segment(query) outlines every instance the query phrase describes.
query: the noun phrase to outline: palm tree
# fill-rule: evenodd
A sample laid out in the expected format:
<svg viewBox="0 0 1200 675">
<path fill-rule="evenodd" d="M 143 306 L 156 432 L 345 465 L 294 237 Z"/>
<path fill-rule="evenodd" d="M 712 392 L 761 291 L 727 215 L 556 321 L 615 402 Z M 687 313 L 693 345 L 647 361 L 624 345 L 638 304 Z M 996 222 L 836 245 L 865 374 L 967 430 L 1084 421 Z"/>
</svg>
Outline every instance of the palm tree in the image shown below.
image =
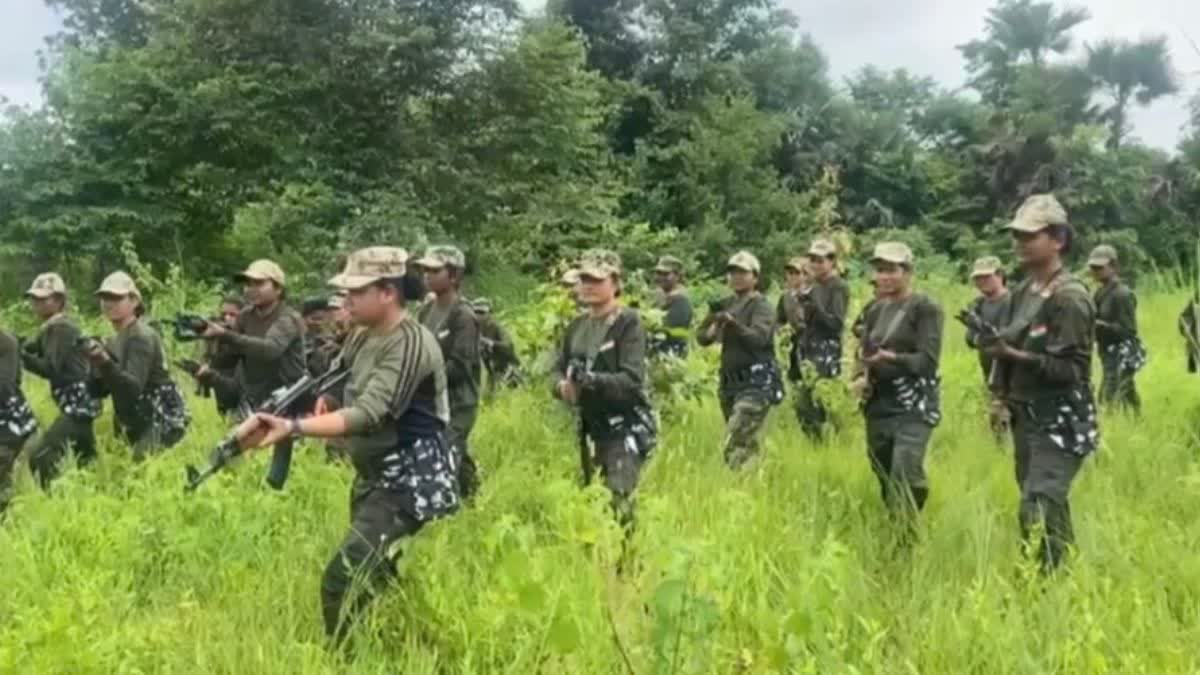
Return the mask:
<svg viewBox="0 0 1200 675">
<path fill-rule="evenodd" d="M 1112 102 L 1102 116 L 1110 124 L 1109 148 L 1117 149 L 1128 130 L 1128 107 L 1131 101 L 1146 105 L 1161 97 L 1177 93 L 1178 86 L 1165 36 L 1143 38 L 1135 44 L 1125 40 L 1108 39 L 1087 47 L 1088 54 L 1086 69 L 1097 85 L 1111 98 Z"/>
</svg>

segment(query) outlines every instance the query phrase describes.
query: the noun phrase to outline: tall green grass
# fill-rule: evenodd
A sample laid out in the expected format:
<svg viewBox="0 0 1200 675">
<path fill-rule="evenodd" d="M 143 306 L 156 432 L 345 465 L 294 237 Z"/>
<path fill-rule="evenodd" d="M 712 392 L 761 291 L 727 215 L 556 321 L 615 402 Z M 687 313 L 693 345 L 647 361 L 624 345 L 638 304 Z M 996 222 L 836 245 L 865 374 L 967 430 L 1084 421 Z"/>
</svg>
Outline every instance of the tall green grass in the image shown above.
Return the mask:
<svg viewBox="0 0 1200 675">
<path fill-rule="evenodd" d="M 327 463 L 319 446 L 302 447 L 284 493 L 263 487 L 266 456 L 253 457 L 189 496 L 182 494 L 183 465 L 202 460 L 224 429 L 206 401 L 191 400 L 196 425 L 183 445 L 145 464 L 133 465 L 127 449 L 114 443 L 105 418 L 99 466 L 66 474 L 47 496 L 36 489 L 22 464 L 16 501 L 0 531 L 0 673 L 43 673 L 656 673 L 1191 673 L 1200 671 L 1200 475 L 1197 465 L 1199 378 L 1186 376 L 1174 320 L 1185 299 L 1183 292 L 1157 292 L 1142 297 L 1141 320 L 1153 358 L 1139 380 L 1145 401 L 1145 419 L 1105 414 L 1103 448 L 1079 476 L 1073 498 L 1079 549 L 1066 574 L 1047 583 L 1021 562 L 1010 448 L 996 445 L 986 428 L 977 361 L 962 343 L 961 328 L 949 321 L 943 363 L 946 419 L 935 433 L 927 464 L 933 490 L 916 547 L 896 548 L 864 453 L 861 420 L 843 402 L 841 431 L 827 443 L 816 447 L 801 436 L 787 406 L 773 412 L 763 459 L 743 473 L 730 473 L 719 459 L 723 428 L 713 399 L 676 410 L 642 482 L 631 563 L 617 573 L 622 543 L 601 487 L 579 490 L 571 419 L 537 387 L 504 396 L 484 410 L 473 439 L 486 482 L 474 506 L 421 532 L 405 550 L 401 578 L 358 633 L 352 660 L 324 648 L 317 597 L 321 570 L 347 527 L 349 468 Z M 26 387 L 44 423 L 53 416 L 46 387 L 31 377 Z M 961 290 L 946 295 L 948 311 L 966 298 Z"/>
</svg>

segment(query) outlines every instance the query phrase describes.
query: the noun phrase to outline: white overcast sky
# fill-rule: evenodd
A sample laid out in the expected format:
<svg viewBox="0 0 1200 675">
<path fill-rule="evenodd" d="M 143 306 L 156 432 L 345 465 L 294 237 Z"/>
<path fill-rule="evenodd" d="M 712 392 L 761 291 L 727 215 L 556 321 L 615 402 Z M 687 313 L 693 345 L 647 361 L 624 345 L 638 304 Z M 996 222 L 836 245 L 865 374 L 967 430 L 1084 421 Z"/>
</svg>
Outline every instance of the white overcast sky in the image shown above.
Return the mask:
<svg viewBox="0 0 1200 675">
<path fill-rule="evenodd" d="M 834 76 L 846 76 L 867 63 L 887 68 L 905 67 L 916 74 L 931 76 L 946 86 L 959 86 L 964 78 L 963 61 L 954 47 L 981 34 L 986 11 L 994 0 L 780 0 L 801 19 L 801 29 L 812 34 L 828 56 Z M 1094 18 L 1076 30 L 1076 54 L 1082 53 L 1082 43 L 1109 36 L 1133 39 L 1146 34 L 1167 34 L 1185 91 L 1180 95 L 1134 112 L 1135 134 L 1150 144 L 1168 149 L 1175 147 L 1186 119 L 1187 99 L 1200 87 L 1200 57 L 1188 41 L 1188 33 L 1200 43 L 1200 0 L 1095 0 L 1077 3 L 1090 9 Z M 39 0 L 0 0 L 4 18 L 0 19 L 0 95 L 20 104 L 40 102 L 36 51 L 43 46 L 45 37 L 58 29 L 58 18 Z M 521 0 L 529 8 L 543 4 L 540 0 Z"/>
</svg>

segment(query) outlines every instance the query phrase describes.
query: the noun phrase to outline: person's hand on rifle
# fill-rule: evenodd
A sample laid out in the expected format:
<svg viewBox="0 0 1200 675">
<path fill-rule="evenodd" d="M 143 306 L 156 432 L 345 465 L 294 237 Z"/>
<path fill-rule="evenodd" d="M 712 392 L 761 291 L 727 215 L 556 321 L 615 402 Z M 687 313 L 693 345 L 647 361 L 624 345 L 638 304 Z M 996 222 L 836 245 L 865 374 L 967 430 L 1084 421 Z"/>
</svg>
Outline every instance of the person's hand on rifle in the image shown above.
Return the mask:
<svg viewBox="0 0 1200 675">
<path fill-rule="evenodd" d="M 868 365 L 877 365 L 883 363 L 895 361 L 898 355 L 894 351 L 882 348 L 878 348 L 869 354 L 863 356 L 862 361 Z"/>
<path fill-rule="evenodd" d="M 98 367 L 109 363 L 112 359 L 102 344 L 95 340 L 90 340 L 86 345 L 84 349 L 84 354 L 91 364 Z"/>
<path fill-rule="evenodd" d="M 215 339 L 223 337 L 229 333 L 227 329 L 222 323 L 214 321 L 206 322 L 204 330 L 200 337 L 207 339 Z"/>
<path fill-rule="evenodd" d="M 1027 361 L 1031 359 L 1031 355 L 1024 351 L 1015 348 L 1002 339 L 998 339 L 985 346 L 982 350 L 992 357 L 998 359 L 1010 361 Z"/>
</svg>

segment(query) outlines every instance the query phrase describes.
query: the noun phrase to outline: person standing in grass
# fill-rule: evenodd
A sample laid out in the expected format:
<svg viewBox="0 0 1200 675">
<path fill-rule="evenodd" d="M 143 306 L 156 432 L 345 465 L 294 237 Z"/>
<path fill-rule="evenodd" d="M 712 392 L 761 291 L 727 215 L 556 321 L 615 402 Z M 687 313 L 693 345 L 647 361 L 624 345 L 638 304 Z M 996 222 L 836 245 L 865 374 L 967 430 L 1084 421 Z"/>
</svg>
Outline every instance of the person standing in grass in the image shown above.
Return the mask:
<svg viewBox="0 0 1200 675">
<path fill-rule="evenodd" d="M 720 383 L 718 393 L 722 412 L 727 424 L 727 436 L 724 449 L 725 462 L 732 468 L 738 469 L 759 453 L 760 435 L 771 407 L 781 403 L 784 395 L 782 379 L 774 352 L 775 315 L 769 303 L 759 290 L 761 267 L 757 258 L 748 252 L 742 251 L 731 257 L 726 268 L 728 282 L 733 295 L 715 303 L 698 328 L 697 338 L 700 345 L 706 347 L 716 343 L 721 343 Z"/>
<path fill-rule="evenodd" d="M 425 524 L 458 511 L 460 500 L 455 456 L 445 436 L 450 417 L 445 367 L 437 338 L 407 311 L 405 284 L 407 252 L 400 248 L 377 247 L 358 250 L 348 258 L 344 272 L 330 280 L 331 285 L 347 291 L 346 307 L 358 329 L 347 339 L 342 364 L 350 370 L 344 391 L 321 398 L 312 417 L 291 420 L 259 413 L 238 428 L 246 446 L 263 447 L 299 437 L 344 438 L 356 475 L 351 491 L 351 523 L 343 541 L 326 566 L 321 585 L 321 603 L 326 634 L 340 644 L 371 601 L 397 573 L 395 558 L 400 552 L 399 542 L 416 534 Z"/>
<path fill-rule="evenodd" d="M 198 367 L 192 375 L 196 379 L 199 395 L 206 397 L 210 395 L 214 398 L 218 414 L 224 417 L 236 411 L 241 397 L 238 386 L 238 356 L 230 346 L 219 341 L 202 341 L 198 350 L 199 362 Z M 222 301 L 217 319 L 229 330 L 234 330 L 242 307 L 240 298 L 233 296 L 226 296 Z"/>
<path fill-rule="evenodd" d="M 789 260 L 785 265 L 785 285 L 776 306 L 776 326 L 786 327 L 790 333 L 789 355 L 787 376 L 789 381 L 793 383 L 799 382 L 802 376 L 801 367 L 803 360 L 802 352 L 805 329 L 805 313 L 800 298 L 812 291 L 806 258 L 796 257 Z"/>
<path fill-rule="evenodd" d="M 997 328 L 1002 327 L 1007 320 L 1011 297 L 1008 291 L 1001 261 L 995 256 L 986 256 L 975 261 L 971 276 L 972 281 L 979 293 L 968 309 L 984 323 Z M 984 347 L 984 337 L 969 327 L 966 332 L 966 343 L 972 349 L 977 350 L 984 385 L 990 393 L 994 360 Z M 989 407 L 990 425 L 995 436 L 999 439 L 1005 435 L 1011 423 L 1007 405 L 992 395 Z"/>
<path fill-rule="evenodd" d="M 594 249 L 583 254 L 580 265 L 580 296 L 587 307 L 587 313 L 576 318 L 568 325 L 555 365 L 555 396 L 579 410 L 581 459 L 584 484 L 589 484 L 597 464 L 612 496 L 613 510 L 627 533 L 633 524 L 634 495 L 642 468 L 656 445 L 656 422 L 645 390 L 647 337 L 637 311 L 624 307 L 621 302 L 621 261 L 617 254 L 606 250 Z"/>
<path fill-rule="evenodd" d="M 510 333 L 502 326 L 493 313 L 491 301 L 486 298 L 477 298 L 470 303 L 479 326 L 481 358 L 488 377 L 487 389 L 490 395 L 495 393 L 499 388 L 516 386 L 520 381 L 520 360 Z"/>
<path fill-rule="evenodd" d="M 1193 300 L 1185 307 L 1178 320 L 1179 332 L 1184 339 L 1185 349 L 1187 356 L 1187 372 L 1192 373 L 1200 372 L 1200 300 Z"/>
<path fill-rule="evenodd" d="M 4 513 L 10 501 L 12 471 L 18 456 L 25 442 L 38 428 L 37 420 L 21 389 L 22 374 L 19 343 L 15 336 L 0 328 L 0 517 Z"/>
<path fill-rule="evenodd" d="M 655 296 L 655 307 L 664 312 L 662 323 L 663 334 L 654 336 L 651 345 L 651 353 L 655 355 L 669 355 L 685 359 L 688 352 L 688 337 L 693 321 L 693 307 L 686 288 L 683 284 L 683 262 L 676 257 L 667 255 L 660 258 L 654 270 L 657 292 Z"/>
<path fill-rule="evenodd" d="M 804 329 L 799 353 L 802 363 L 808 363 L 813 377 L 806 377 L 804 367 L 798 369 L 796 396 L 796 412 L 801 428 L 810 438 L 822 438 L 828 417 L 826 410 L 816 395 L 816 380 L 837 378 L 841 374 L 842 358 L 842 341 L 850 297 L 849 287 L 837 272 L 837 248 L 831 241 L 819 239 L 812 242 L 807 257 L 807 268 L 811 281 L 807 292 L 799 293 L 796 298 L 802 312 Z"/>
<path fill-rule="evenodd" d="M 460 293 L 467 262 L 462 251 L 452 246 L 433 246 L 416 263 L 424 274 L 425 286 L 435 296 L 418 310 L 417 319 L 437 337 L 444 358 L 451 413 L 448 439 L 458 455 L 459 481 L 463 497 L 469 499 L 477 492 L 480 482 L 478 469 L 470 451 L 469 438 L 477 418 L 482 370 L 479 326 L 470 303 Z"/>
<path fill-rule="evenodd" d="M 67 290 L 63 279 L 55 272 L 37 276 L 26 294 L 36 315 L 43 321 L 42 328 L 36 338 L 25 345 L 22 351 L 22 364 L 26 370 L 47 380 L 60 415 L 31 447 L 29 460 L 32 471 L 44 489 L 59 475 L 59 465 L 69 449 L 73 451 L 80 466 L 89 464 L 97 457 L 93 424 L 101 412 L 101 402 L 89 389 L 89 370 L 87 360 L 79 344 L 83 332 L 66 314 Z"/>
<path fill-rule="evenodd" d="M 939 364 L 943 337 L 944 322 L 942 308 L 931 297 L 913 290 L 914 255 L 907 245 L 895 241 L 877 244 L 871 259 L 877 291 L 876 299 L 864 315 L 861 364 L 854 388 L 861 393 L 866 424 L 866 436 L 871 467 L 880 484 L 881 494 L 890 511 L 911 527 L 915 524 L 915 517 L 924 507 L 929 491 L 924 462 L 932 432 L 941 420 Z"/>
<path fill-rule="evenodd" d="M 94 341 L 85 350 L 102 391 L 111 396 L 115 415 L 116 435 L 132 444 L 133 458 L 138 461 L 162 448 L 172 447 L 183 438 L 190 419 L 183 397 L 168 372 L 162 338 L 143 320 L 144 308 L 141 294 L 134 281 L 128 274 L 118 271 L 105 278 L 96 294 L 100 298 L 101 310 L 117 332 L 104 346 Z"/>
<path fill-rule="evenodd" d="M 1100 404 L 1116 404 L 1140 414 L 1141 403 L 1135 382 L 1136 373 L 1145 365 L 1147 358 L 1145 346 L 1139 336 L 1137 321 L 1137 296 L 1119 277 L 1118 255 L 1114 247 L 1100 244 L 1091 252 L 1088 262 L 1090 273 L 1099 286 L 1093 299 L 1096 308 L 1095 337 L 1103 372 L 1100 394 Z"/>
<path fill-rule="evenodd" d="M 1019 521 L 1027 546 L 1035 532 L 1043 532 L 1037 557 L 1044 573 L 1061 565 L 1074 538 L 1068 492 L 1086 457 L 1096 449 L 1100 436 L 1090 379 L 1095 308 L 1086 287 L 1068 272 L 1062 260 L 1072 247 L 1073 232 L 1065 210 L 1053 195 L 1033 195 L 1026 200 L 1009 226 L 1026 279 L 1013 291 L 1009 317 L 996 342 L 987 349 L 997 361 L 996 391 L 1008 404 L 1012 416 L 1016 477 L 1020 491 Z"/>
</svg>

